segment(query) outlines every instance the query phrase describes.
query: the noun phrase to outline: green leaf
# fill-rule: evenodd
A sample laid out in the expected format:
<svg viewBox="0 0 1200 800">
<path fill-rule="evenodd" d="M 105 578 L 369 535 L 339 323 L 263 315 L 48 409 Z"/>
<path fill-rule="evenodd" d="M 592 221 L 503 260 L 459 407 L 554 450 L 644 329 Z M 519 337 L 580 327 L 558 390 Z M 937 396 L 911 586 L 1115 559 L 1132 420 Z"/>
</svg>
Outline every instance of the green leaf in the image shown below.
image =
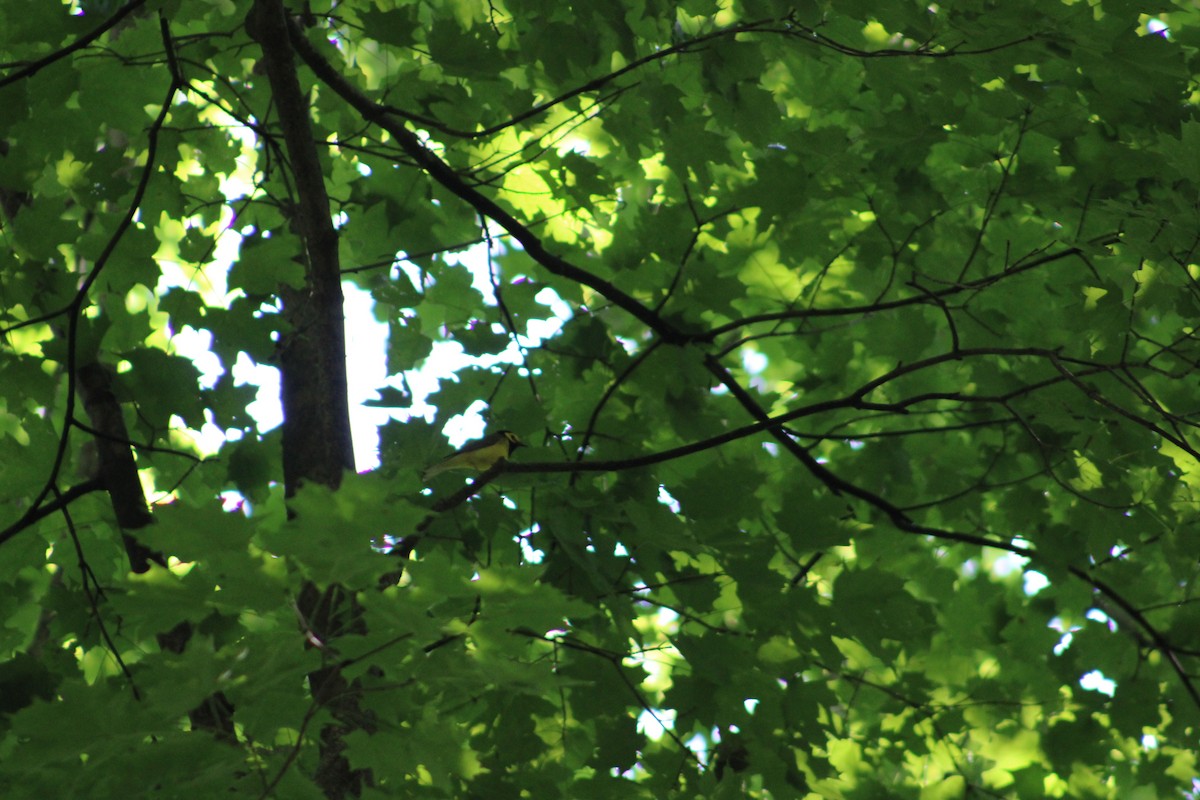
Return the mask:
<svg viewBox="0 0 1200 800">
<path fill-rule="evenodd" d="M 267 239 L 256 237 L 244 240 L 238 257 L 231 268 L 229 278 L 235 285 L 242 287 L 248 295 L 273 295 L 285 286 L 300 287 L 304 285 L 304 268 L 300 258 L 301 249 L 296 241 L 287 236 L 277 235 Z"/>
</svg>

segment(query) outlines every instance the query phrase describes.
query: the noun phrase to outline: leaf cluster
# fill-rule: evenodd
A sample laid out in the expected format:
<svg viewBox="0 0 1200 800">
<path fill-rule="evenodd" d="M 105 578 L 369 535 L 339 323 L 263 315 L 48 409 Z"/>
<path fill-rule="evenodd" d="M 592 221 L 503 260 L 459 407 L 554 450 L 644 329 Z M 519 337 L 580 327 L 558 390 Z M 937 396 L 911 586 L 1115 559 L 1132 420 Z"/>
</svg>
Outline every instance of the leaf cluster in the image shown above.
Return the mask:
<svg viewBox="0 0 1200 800">
<path fill-rule="evenodd" d="M 290 119 L 266 79 L 250 3 L 79 2 L 0 13 L 0 606 L 0 792 L 6 797 L 820 797 L 1155 797 L 1192 792 L 1200 711 L 1196 499 L 1200 285 L 1196 92 L 1200 15 L 1184 3 L 1149 18 L 1133 3 L 665 2 L 554 3 L 543 0 L 311 1 L 287 22 L 346 284 L 369 292 L 388 333 L 386 404 L 413 414 L 380 429 L 379 469 L 284 498 L 280 434 L 261 430 L 236 363 L 272 364 L 311 275 L 302 214 L 311 198 L 283 136 Z M 457 494 L 453 476 L 422 488 L 416 475 L 446 449 L 438 430 L 480 408 L 491 429 L 514 429 L 531 446 Z M 133 458 L 154 523 L 133 529 L 93 451 L 115 446 Z M 416 406 L 409 388 L 452 343 L 471 359 Z M 111 377 L 111 398 L 81 385 L 89 367 Z M 334 749 L 347 781 L 322 785 Z"/>
</svg>

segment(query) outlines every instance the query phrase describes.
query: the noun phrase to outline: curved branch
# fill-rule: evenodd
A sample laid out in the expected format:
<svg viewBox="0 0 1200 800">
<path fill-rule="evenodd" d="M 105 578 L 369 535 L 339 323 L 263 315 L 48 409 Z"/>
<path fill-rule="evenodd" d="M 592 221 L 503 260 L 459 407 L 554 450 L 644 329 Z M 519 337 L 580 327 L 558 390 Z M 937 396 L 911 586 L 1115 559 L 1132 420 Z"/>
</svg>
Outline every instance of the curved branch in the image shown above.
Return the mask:
<svg viewBox="0 0 1200 800">
<path fill-rule="evenodd" d="M 552 108 L 580 95 L 603 88 L 625 75 L 651 63 L 679 54 L 683 54 L 713 40 L 742 33 L 756 31 L 770 32 L 768 25 L 778 24 L 776 20 L 760 20 L 730 26 L 656 51 L 631 62 L 624 67 L 587 82 L 551 99 L 536 105 L 505 121 L 476 131 L 468 131 L 448 126 L 436 119 L 386 105 L 380 107 L 394 115 L 455 137 L 470 139 L 486 137 L 541 115 Z"/>
<path fill-rule="evenodd" d="M 732 321 L 719 326 L 696 338 L 703 341 L 711 341 L 717 337 L 749 325 L 765 322 L 774 322 L 792 319 L 806 320 L 811 318 L 857 316 L 866 315 L 914 305 L 935 304 L 940 300 L 960 293 L 982 290 L 1006 279 L 1041 266 L 1074 256 L 1082 257 L 1086 251 L 1079 247 L 1071 247 L 1064 250 L 1040 256 L 1024 263 L 1019 262 L 998 274 L 960 283 L 935 291 L 923 289 L 920 294 L 889 301 L 859 306 L 849 306 L 840 308 L 796 309 L 759 314 Z M 1111 241 L 1108 236 L 1101 243 Z"/>
<path fill-rule="evenodd" d="M 76 485 L 64 492 L 55 492 L 54 500 L 33 507 L 19 520 L 0 532 L 0 546 L 27 528 L 44 518 L 63 510 L 77 499 L 93 492 L 105 490 L 104 483 L 101 479 L 95 478 Z"/>
<path fill-rule="evenodd" d="M 541 239 L 497 203 L 467 183 L 445 162 L 428 148 L 419 137 L 397 121 L 393 113 L 368 98 L 332 67 L 307 39 L 293 22 L 288 28 L 295 50 L 321 80 L 361 114 L 365 120 L 378 125 L 392 135 L 408 155 L 437 182 L 474 208 L 478 213 L 495 221 L 518 241 L 531 258 L 551 273 L 586 286 L 598 292 L 653 330 L 669 344 L 684 344 L 696 338 L 674 328 L 633 297 L 606 280 L 584 270 L 547 250 Z"/>
<path fill-rule="evenodd" d="M 106 32 L 114 27 L 126 17 L 146 4 L 146 0 L 130 0 L 96 28 L 73 42 L 69 45 L 53 52 L 0 79 L 0 88 L 33 75 L 45 67 L 86 47 L 96 40 Z"/>
<path fill-rule="evenodd" d="M 128 207 L 88 274 L 84 277 L 71 303 L 61 312 L 68 315 L 66 371 L 67 381 L 63 428 L 58 444 L 50 475 L 24 515 L 0 534 L 0 545 L 43 517 L 41 510 L 46 499 L 55 490 L 58 477 L 65 459 L 69 436 L 77 399 L 78 363 L 78 334 L 79 316 L 92 287 L 111 258 L 124 235 L 132 225 L 156 167 L 158 136 L 168 116 L 174 96 L 180 87 L 173 76 L 158 114 L 148 130 L 146 162 Z"/>
<path fill-rule="evenodd" d="M 594 407 L 584 431 L 583 439 L 577 450 L 576 462 L 582 460 L 593 435 L 601 412 L 607 403 L 615 394 L 617 390 L 661 344 L 661 340 L 656 340 L 642 350 L 626 367 L 622 372 L 613 379 Z"/>
</svg>

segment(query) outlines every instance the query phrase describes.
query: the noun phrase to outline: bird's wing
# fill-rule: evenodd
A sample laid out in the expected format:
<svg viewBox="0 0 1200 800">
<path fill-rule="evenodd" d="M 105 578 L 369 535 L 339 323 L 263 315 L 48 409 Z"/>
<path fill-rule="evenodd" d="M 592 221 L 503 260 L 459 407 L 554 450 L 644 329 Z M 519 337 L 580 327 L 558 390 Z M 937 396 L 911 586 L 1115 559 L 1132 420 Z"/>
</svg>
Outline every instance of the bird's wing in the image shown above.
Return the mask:
<svg viewBox="0 0 1200 800">
<path fill-rule="evenodd" d="M 478 440 L 472 441 L 453 453 L 426 468 L 422 474 L 422 480 L 426 480 L 449 469 L 453 469 L 460 463 L 464 461 L 463 457 L 472 453 L 492 447 L 505 440 L 504 433 L 493 433 Z M 462 468 L 475 468 L 474 465 L 467 464 Z M 498 454 L 497 458 L 502 458 L 503 454 Z"/>
</svg>

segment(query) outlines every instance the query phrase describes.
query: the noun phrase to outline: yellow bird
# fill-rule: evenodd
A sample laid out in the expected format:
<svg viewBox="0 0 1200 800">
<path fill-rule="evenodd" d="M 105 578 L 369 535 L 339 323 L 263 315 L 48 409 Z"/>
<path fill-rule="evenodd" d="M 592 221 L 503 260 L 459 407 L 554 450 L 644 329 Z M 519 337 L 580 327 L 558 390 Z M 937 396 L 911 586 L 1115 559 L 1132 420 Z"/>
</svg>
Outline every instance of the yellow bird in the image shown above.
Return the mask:
<svg viewBox="0 0 1200 800">
<path fill-rule="evenodd" d="M 427 482 L 433 477 L 445 471 L 463 469 L 485 471 L 498 462 L 507 459 L 515 449 L 525 445 L 516 434 L 508 430 L 501 430 L 469 443 L 451 455 L 427 468 L 422 475 L 422 481 Z"/>
</svg>

